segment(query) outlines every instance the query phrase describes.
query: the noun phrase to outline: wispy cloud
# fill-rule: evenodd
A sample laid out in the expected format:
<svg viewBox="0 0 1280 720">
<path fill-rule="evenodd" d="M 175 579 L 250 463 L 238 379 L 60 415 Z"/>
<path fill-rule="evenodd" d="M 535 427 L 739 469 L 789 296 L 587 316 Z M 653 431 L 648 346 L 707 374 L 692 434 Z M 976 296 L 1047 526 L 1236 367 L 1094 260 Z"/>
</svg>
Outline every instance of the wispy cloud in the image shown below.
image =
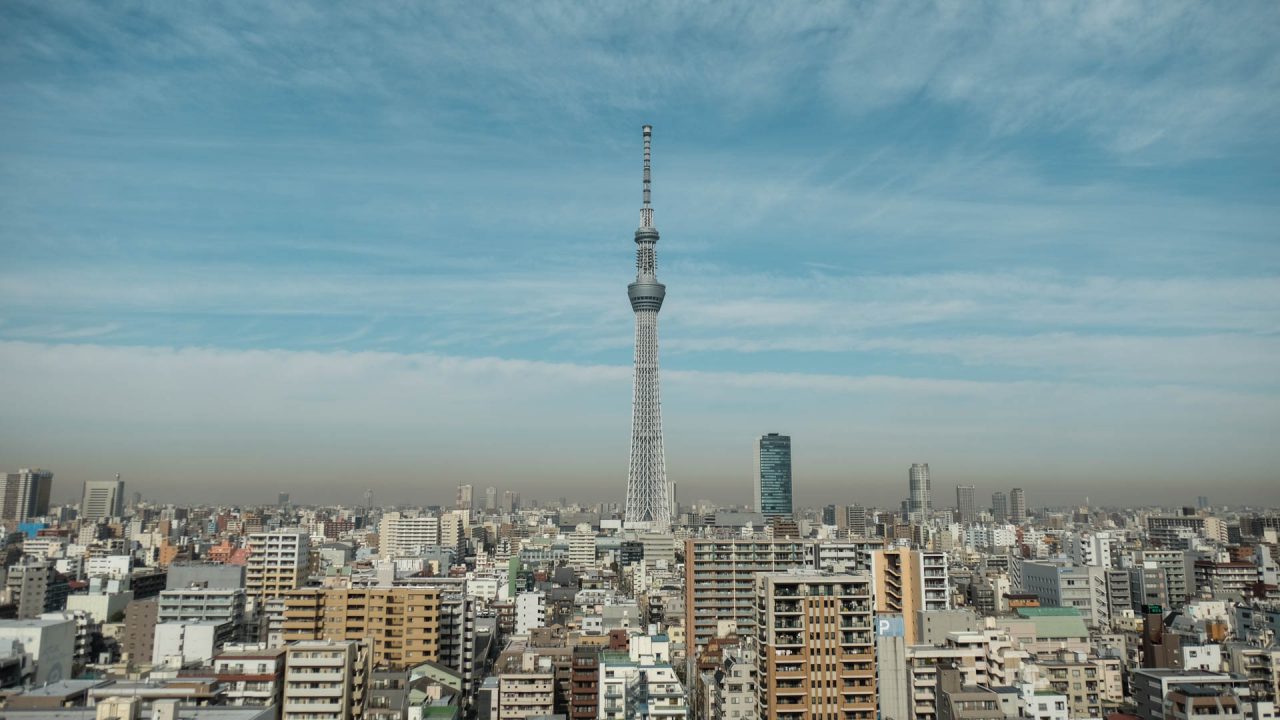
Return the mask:
<svg viewBox="0 0 1280 720">
<path fill-rule="evenodd" d="M 876 473 L 930 452 L 977 473 L 1018 475 L 1013 460 L 1061 466 L 1064 477 L 1090 477 L 1079 457 L 1129 478 L 1145 472 L 1127 457 L 1160 455 L 1175 476 L 1214 471 L 1216 458 L 1240 487 L 1273 472 L 1280 295 L 1276 155 L 1280 150 L 1280 11 L 1274 3 L 888 3 L 787 5 L 345 4 L 15 2 L 0 7 L 0 360 L 15 409 L 0 436 L 0 455 L 111 456 L 132 465 L 148 452 L 130 437 L 168 437 L 174 452 L 154 471 L 200 474 L 230 450 L 250 461 L 344 451 L 356 462 L 416 478 L 428 452 L 443 458 L 439 474 L 521 476 L 489 455 L 502 442 L 550 466 L 585 453 L 578 478 L 607 474 L 624 449 L 632 316 L 625 300 L 638 189 L 636 129 L 655 121 L 660 275 L 670 288 L 661 323 L 674 467 L 725 488 L 745 474 L 729 467 L 751 433 L 786 424 L 813 450 L 811 467 L 834 488 L 852 444 L 874 448 Z"/>
</svg>

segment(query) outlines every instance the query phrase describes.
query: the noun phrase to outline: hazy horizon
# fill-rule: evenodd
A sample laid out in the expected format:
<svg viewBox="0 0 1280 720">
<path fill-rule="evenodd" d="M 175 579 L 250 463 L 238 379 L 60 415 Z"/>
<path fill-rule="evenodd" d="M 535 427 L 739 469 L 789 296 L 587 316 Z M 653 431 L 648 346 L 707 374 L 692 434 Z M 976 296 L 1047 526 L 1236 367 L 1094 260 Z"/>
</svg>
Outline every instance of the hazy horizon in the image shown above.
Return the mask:
<svg viewBox="0 0 1280 720">
<path fill-rule="evenodd" d="M 54 498 L 78 497 L 81 482 L 120 473 L 132 489 L 173 502 L 269 503 L 282 490 L 302 503 L 347 502 L 448 504 L 459 481 L 542 497 L 623 502 L 627 472 L 633 320 L 627 301 L 640 199 L 640 125 L 652 123 L 659 276 L 668 288 L 659 328 L 667 470 L 683 501 L 749 502 L 752 439 L 770 431 L 793 435 L 797 505 L 856 502 L 892 507 L 906 494 L 909 464 L 930 462 L 936 506 L 953 504 L 955 484 L 975 484 L 979 507 L 997 490 L 1025 487 L 1029 506 L 1092 504 L 1280 504 L 1280 5 L 1262 2 L 779 6 L 377 5 L 275 4 L 145 5 L 15 1 L 0 7 L 0 429 L 0 470 L 39 466 L 55 472 Z"/>
</svg>

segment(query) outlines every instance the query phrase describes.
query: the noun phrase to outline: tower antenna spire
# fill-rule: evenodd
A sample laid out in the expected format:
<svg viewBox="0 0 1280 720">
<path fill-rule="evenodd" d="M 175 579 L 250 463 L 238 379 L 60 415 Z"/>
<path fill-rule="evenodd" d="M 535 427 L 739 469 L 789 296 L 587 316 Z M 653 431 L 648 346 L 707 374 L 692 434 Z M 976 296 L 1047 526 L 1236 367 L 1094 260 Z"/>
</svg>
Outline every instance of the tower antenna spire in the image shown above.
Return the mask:
<svg viewBox="0 0 1280 720">
<path fill-rule="evenodd" d="M 641 211 L 641 227 L 647 228 L 653 226 L 653 211 L 651 205 L 651 145 L 652 125 L 644 125 L 642 129 L 643 135 L 643 205 Z"/>
</svg>

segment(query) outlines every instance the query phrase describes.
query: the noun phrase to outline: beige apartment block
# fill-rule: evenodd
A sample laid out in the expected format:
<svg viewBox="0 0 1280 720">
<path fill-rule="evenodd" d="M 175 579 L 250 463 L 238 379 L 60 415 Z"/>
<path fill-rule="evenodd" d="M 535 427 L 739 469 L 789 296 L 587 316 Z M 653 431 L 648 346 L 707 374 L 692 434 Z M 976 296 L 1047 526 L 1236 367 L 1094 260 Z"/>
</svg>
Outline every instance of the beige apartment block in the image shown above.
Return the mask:
<svg viewBox="0 0 1280 720">
<path fill-rule="evenodd" d="M 842 720 L 874 720 L 877 713 L 876 663 L 873 630 L 872 580 L 868 574 L 835 574 L 796 571 L 781 573 L 762 573 L 756 577 L 757 620 L 754 627 L 759 649 L 757 664 L 757 716 L 782 720 L 799 720 L 803 718 L 838 718 Z"/>
<path fill-rule="evenodd" d="M 398 670 L 441 659 L 441 590 L 437 588 L 391 587 L 371 587 L 367 588 L 294 590 L 284 594 L 283 639 L 287 642 L 302 640 L 359 640 L 368 642 L 373 668 Z"/>
</svg>

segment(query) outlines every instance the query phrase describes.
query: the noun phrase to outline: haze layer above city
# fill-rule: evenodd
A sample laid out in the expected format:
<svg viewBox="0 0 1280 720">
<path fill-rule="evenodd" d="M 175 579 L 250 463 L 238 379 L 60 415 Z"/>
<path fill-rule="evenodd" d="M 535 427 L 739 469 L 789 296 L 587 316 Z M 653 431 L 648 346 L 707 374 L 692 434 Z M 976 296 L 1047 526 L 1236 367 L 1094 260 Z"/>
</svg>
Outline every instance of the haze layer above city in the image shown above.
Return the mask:
<svg viewBox="0 0 1280 720">
<path fill-rule="evenodd" d="M 131 489 L 170 502 L 337 502 L 449 503 L 459 482 L 584 501 L 622 500 L 628 475 L 634 322 L 625 287 L 632 279 L 641 187 L 640 126 L 654 125 L 653 203 L 665 297 L 660 338 L 666 471 L 683 501 L 751 502 L 753 440 L 768 432 L 791 435 L 797 503 L 897 503 L 911 464 L 929 462 L 936 485 L 975 484 L 979 495 L 1023 486 L 1034 504 L 1187 503 L 1207 491 L 1218 504 L 1280 501 L 1280 162 L 1280 5 L 1189 3 L 747 6 L 512 4 L 147 4 L 3 2 L 0 17 L 0 466 L 52 469 L 59 499 L 78 498 L 82 481 L 123 475 Z"/>
</svg>

